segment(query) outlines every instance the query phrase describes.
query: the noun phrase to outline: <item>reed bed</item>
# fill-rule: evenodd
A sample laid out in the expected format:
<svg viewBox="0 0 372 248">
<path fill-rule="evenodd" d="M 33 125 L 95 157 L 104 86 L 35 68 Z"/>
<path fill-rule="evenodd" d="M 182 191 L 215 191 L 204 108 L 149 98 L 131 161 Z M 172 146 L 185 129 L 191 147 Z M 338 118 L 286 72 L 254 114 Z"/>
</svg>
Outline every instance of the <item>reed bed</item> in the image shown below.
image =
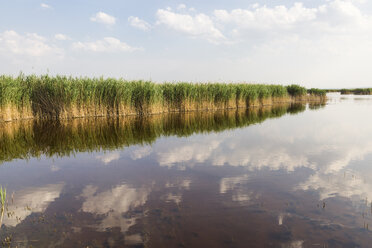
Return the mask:
<svg viewBox="0 0 372 248">
<path fill-rule="evenodd" d="M 358 88 L 354 89 L 341 89 L 340 91 L 342 95 L 352 94 L 353 95 L 372 95 L 372 88 Z"/>
<path fill-rule="evenodd" d="M 28 76 L 22 74 L 18 77 L 0 76 L 0 121 L 7 121 L 21 119 L 64 119 L 80 117 L 138 115 L 144 115 L 169 112 L 181 112 L 197 110 L 210 110 L 232 108 L 247 108 L 253 106 L 268 105 L 280 102 L 289 102 L 293 100 L 304 100 L 307 96 L 307 90 L 303 87 L 296 85 L 285 86 L 275 85 L 250 84 L 198 83 L 167 83 L 159 84 L 148 81 L 127 81 L 123 79 L 103 78 L 78 78 L 62 76 L 51 77 L 47 75 L 39 76 L 32 75 Z M 315 95 L 322 95 L 317 91 L 311 91 Z"/>
</svg>

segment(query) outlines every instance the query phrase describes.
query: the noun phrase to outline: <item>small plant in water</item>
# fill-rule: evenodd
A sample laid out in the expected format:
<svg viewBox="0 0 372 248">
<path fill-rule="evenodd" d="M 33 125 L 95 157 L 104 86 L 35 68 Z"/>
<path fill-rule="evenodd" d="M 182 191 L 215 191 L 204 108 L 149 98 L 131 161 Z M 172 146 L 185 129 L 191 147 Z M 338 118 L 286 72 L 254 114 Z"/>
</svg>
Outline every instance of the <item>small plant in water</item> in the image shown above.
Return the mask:
<svg viewBox="0 0 372 248">
<path fill-rule="evenodd" d="M 0 211 L 0 227 L 1 227 L 4 215 L 5 210 L 6 196 L 6 188 L 3 189 L 1 185 L 0 187 L 0 202 L 1 206 Z"/>
</svg>

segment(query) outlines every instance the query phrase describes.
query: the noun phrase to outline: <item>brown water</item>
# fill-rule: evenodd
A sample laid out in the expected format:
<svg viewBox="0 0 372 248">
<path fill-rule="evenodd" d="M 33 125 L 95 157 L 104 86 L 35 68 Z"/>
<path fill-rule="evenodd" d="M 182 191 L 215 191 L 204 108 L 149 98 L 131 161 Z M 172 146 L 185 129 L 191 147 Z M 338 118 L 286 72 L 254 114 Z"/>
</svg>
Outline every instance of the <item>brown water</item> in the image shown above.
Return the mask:
<svg viewBox="0 0 372 248">
<path fill-rule="evenodd" d="M 0 139 L 0 185 L 7 187 L 8 203 L 0 233 L 1 247 L 214 247 L 369 247 L 372 240 L 372 154 L 372 96 L 341 96 L 332 94 L 327 105 L 283 106 L 258 110 L 166 115 L 146 119 L 106 120 L 77 120 L 66 123 L 31 123 L 3 124 Z"/>
</svg>

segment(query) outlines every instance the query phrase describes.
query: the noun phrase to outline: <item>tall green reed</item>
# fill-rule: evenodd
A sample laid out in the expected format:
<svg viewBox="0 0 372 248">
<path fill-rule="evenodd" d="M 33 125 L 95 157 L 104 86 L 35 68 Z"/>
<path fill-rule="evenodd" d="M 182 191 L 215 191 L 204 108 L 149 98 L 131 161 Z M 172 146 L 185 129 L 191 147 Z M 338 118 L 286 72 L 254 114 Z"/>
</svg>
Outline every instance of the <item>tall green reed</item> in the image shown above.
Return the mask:
<svg viewBox="0 0 372 248">
<path fill-rule="evenodd" d="M 266 99 L 293 96 L 303 96 L 307 94 L 306 88 L 296 85 L 285 86 L 277 85 L 253 84 L 241 83 L 237 84 L 213 83 L 190 83 L 184 82 L 159 84 L 149 81 L 129 81 L 122 79 L 55 76 L 44 75 L 40 76 L 20 74 L 18 77 L 0 76 L 0 106 L 10 105 L 19 108 L 31 106 L 33 114 L 37 114 L 55 119 L 68 107 L 97 106 L 110 110 L 117 110 L 123 106 L 133 109 L 140 115 L 146 114 L 152 106 L 168 107 L 183 110 L 187 104 L 207 103 L 220 105 L 245 102 L 247 107 L 256 101 L 262 101 Z M 312 93 L 319 93 L 313 90 Z"/>
</svg>

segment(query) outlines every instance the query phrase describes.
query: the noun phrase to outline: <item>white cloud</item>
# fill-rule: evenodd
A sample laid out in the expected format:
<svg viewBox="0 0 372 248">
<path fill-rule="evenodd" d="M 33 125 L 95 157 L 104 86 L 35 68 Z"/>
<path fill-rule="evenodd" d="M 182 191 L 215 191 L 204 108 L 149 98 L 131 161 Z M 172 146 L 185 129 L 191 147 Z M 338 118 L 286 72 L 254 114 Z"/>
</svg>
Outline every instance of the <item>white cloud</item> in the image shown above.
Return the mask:
<svg viewBox="0 0 372 248">
<path fill-rule="evenodd" d="M 51 9 L 52 7 L 50 5 L 43 3 L 42 2 L 40 6 L 45 9 Z"/>
<path fill-rule="evenodd" d="M 122 232 L 126 232 L 131 226 L 135 224 L 136 220 L 139 216 L 135 215 L 134 213 L 130 215 L 130 217 L 124 216 L 127 212 L 145 204 L 147 200 L 150 190 L 146 188 L 138 188 L 140 189 L 133 188 L 125 184 L 114 187 L 108 191 L 97 193 L 97 188 L 89 185 L 83 190 L 82 196 L 85 200 L 82 206 L 82 211 L 105 216 L 98 228 L 105 231 L 107 228 L 120 227 Z"/>
<path fill-rule="evenodd" d="M 181 181 L 179 180 L 177 180 L 177 181 L 173 183 L 171 182 L 167 182 L 165 185 L 166 188 L 176 188 L 186 190 L 190 190 L 191 182 L 193 182 L 189 179 L 185 179 Z"/>
<path fill-rule="evenodd" d="M 320 37 L 339 35 L 345 35 L 352 38 L 356 41 L 366 35 L 367 30 L 372 29 L 372 16 L 364 15 L 361 10 L 353 1 L 341 0 L 334 0 L 318 6 L 310 8 L 299 2 L 295 3 L 291 6 L 278 5 L 272 7 L 253 5 L 249 8 L 245 9 L 234 9 L 229 11 L 225 9 L 215 9 L 211 15 L 201 13 L 194 15 L 184 13 L 180 14 L 175 12 L 170 9 L 159 9 L 156 14 L 158 24 L 163 24 L 169 28 L 186 34 L 195 38 L 202 38 L 215 43 L 221 43 L 223 40 L 225 43 L 248 42 L 257 45 L 271 44 L 280 40 L 287 40 L 291 37 L 296 37 L 296 43 L 305 41 L 318 42 Z M 187 6 L 180 4 L 177 9 L 181 10 L 185 10 Z M 359 31 L 359 35 L 350 35 Z M 314 44 L 314 47 L 319 47 L 319 44 Z M 303 46 L 307 47 L 308 43 Z"/>
<path fill-rule="evenodd" d="M 295 3 L 292 7 L 288 8 L 284 6 L 277 6 L 273 8 L 263 7 L 257 7 L 253 10 L 247 9 L 235 9 L 229 12 L 225 10 L 215 10 L 214 15 L 219 22 L 226 23 L 230 23 L 234 24 L 238 28 L 252 28 L 261 29 L 284 28 L 288 28 L 297 23 L 313 20 L 316 18 L 316 14 L 318 10 L 313 8 L 305 8 L 302 3 Z"/>
<path fill-rule="evenodd" d="M 220 182 L 220 194 L 225 194 L 229 191 L 232 195 L 232 200 L 236 202 L 245 203 L 249 202 L 250 200 L 256 198 L 256 199 L 260 196 L 256 194 L 254 194 L 252 190 L 251 192 L 242 186 L 247 184 L 250 178 L 249 175 L 242 175 L 242 176 L 222 178 Z"/>
<path fill-rule="evenodd" d="M 98 12 L 93 16 L 89 19 L 93 22 L 102 23 L 108 25 L 114 25 L 116 22 L 116 18 L 103 12 Z"/>
<path fill-rule="evenodd" d="M 100 52 L 130 52 L 138 50 L 141 50 L 141 48 L 132 47 L 124 42 L 123 42 L 118 39 L 111 37 L 106 37 L 101 40 L 98 40 L 94 42 L 74 42 L 72 46 L 73 46 L 74 49 L 79 49 L 87 51 Z"/>
<path fill-rule="evenodd" d="M 181 203 L 182 199 L 182 195 L 180 194 L 168 193 L 165 199 L 166 202 L 173 202 L 178 205 Z"/>
<path fill-rule="evenodd" d="M 54 45 L 50 44 L 47 39 L 37 34 L 33 33 L 28 33 L 24 35 L 21 35 L 16 32 L 12 30 L 11 30 L 0 33 L 0 53 L 3 54 L 24 56 L 39 57 L 50 55 L 56 56 L 60 57 L 63 56 L 63 50 Z"/>
<path fill-rule="evenodd" d="M 172 148 L 167 147 L 166 151 L 156 149 L 154 152 L 157 154 L 159 165 L 170 167 L 184 163 L 191 167 L 195 164 L 208 162 L 216 166 L 222 166 L 226 165 L 239 167 L 243 166 L 250 170 L 257 170 L 267 168 L 274 170 L 284 169 L 288 171 L 293 171 L 299 167 L 314 167 L 314 165 L 308 161 L 306 154 L 300 153 L 291 153 L 292 148 L 291 142 L 286 143 L 287 147 L 282 143 L 271 139 L 265 144 L 259 145 L 245 142 L 247 134 L 241 133 L 236 136 L 240 138 L 231 139 L 228 133 L 224 133 L 217 136 L 211 135 L 201 141 L 198 137 L 194 137 L 188 138 L 186 146 L 182 139 L 178 142 L 174 142 L 171 146 Z M 252 134 L 256 137 L 257 134 Z"/>
<path fill-rule="evenodd" d="M 234 9 L 230 11 L 222 9 L 213 11 L 214 20 L 221 25 L 231 25 L 236 30 L 248 32 L 272 32 L 271 35 L 278 36 L 293 34 L 303 35 L 311 33 L 316 36 L 312 38 L 318 38 L 318 35 L 323 35 L 339 33 L 372 27 L 372 17 L 363 14 L 361 10 L 352 1 L 338 0 L 334 0 L 318 6 L 314 8 L 306 8 L 303 3 L 298 2 L 289 7 L 282 5 L 271 7 L 255 5 L 248 9 Z"/>
<path fill-rule="evenodd" d="M 283 118 L 274 125 L 253 126 L 245 130 L 234 130 L 234 135 L 228 132 L 224 132 L 217 135 L 211 134 L 202 138 L 195 136 L 168 141 L 168 146 L 161 145 L 153 145 L 153 152 L 156 156 L 160 166 L 166 166 L 170 167 L 180 165 L 191 167 L 204 164 L 218 166 L 243 166 L 248 170 L 252 171 L 265 169 L 274 170 L 285 170 L 290 172 L 302 167 L 308 168 L 326 174 L 331 174 L 345 169 L 354 161 L 363 160 L 368 154 L 372 154 L 372 143 L 370 137 L 365 135 L 372 132 L 372 127 L 369 123 L 367 108 L 356 109 L 343 105 L 338 114 L 343 117 L 345 112 L 352 113 L 352 118 L 342 121 L 337 118 L 333 118 L 326 112 L 319 112 L 316 121 L 313 116 L 314 112 L 307 112 L 301 120 L 302 129 L 292 129 L 291 118 Z M 342 132 L 349 135 L 337 135 Z M 323 126 L 326 120 L 328 126 Z M 247 140 L 254 140 L 254 142 L 247 142 Z M 311 126 L 306 124 L 312 122 Z"/>
<path fill-rule="evenodd" d="M 245 175 L 234 177 L 230 177 L 222 178 L 220 182 L 220 193 L 223 194 L 227 193 L 228 191 L 232 191 L 244 183 L 245 185 L 250 178 L 248 174 Z"/>
<path fill-rule="evenodd" d="M 53 184 L 47 185 L 40 187 L 36 187 L 28 188 L 15 192 L 14 197 L 14 201 L 11 205 L 9 203 L 8 212 L 14 212 L 14 215 L 7 217 L 6 213 L 3 221 L 4 225 L 15 226 L 21 223 L 17 221 L 16 217 L 20 218 L 22 222 L 26 218 L 33 213 L 41 213 L 45 211 L 51 202 L 52 202 L 59 197 L 64 186 L 63 182 L 58 184 Z"/>
<path fill-rule="evenodd" d="M 129 22 L 131 26 L 132 26 L 139 29 L 146 31 L 150 29 L 151 27 L 151 25 L 145 21 L 138 18 L 139 17 L 130 16 L 128 19 Z"/>
<path fill-rule="evenodd" d="M 108 153 L 103 155 L 97 156 L 97 160 L 98 159 L 103 162 L 103 163 L 107 165 L 108 164 L 112 162 L 112 161 L 119 160 L 120 158 L 120 154 L 117 152 L 111 152 L 113 153 Z"/>
<path fill-rule="evenodd" d="M 300 240 L 295 240 L 297 241 L 291 241 L 284 244 L 283 243 L 281 247 L 292 248 L 302 248 L 304 247 L 303 243 L 304 245 L 304 241 Z"/>
<path fill-rule="evenodd" d="M 54 37 L 56 40 L 64 41 L 72 39 L 68 36 L 63 34 L 58 33 L 60 34 L 55 34 Z"/>
<path fill-rule="evenodd" d="M 355 171 L 343 171 L 335 172 L 331 174 L 326 174 L 320 171 L 312 175 L 304 182 L 299 184 L 295 189 L 308 190 L 316 190 L 319 194 L 319 200 L 323 200 L 334 197 L 343 197 L 354 201 L 357 205 L 361 200 L 366 199 L 372 199 L 372 185 L 368 179 L 368 177 Z"/>
<path fill-rule="evenodd" d="M 199 163 L 206 161 L 219 146 L 221 141 L 213 139 L 212 140 L 206 139 L 206 140 L 194 142 L 190 140 L 187 145 L 181 146 L 177 146 L 175 143 L 173 148 L 169 149 L 165 152 L 158 152 L 158 161 L 161 166 L 166 166 L 170 167 L 177 163 L 179 163 L 191 161 L 195 161 Z"/>
<path fill-rule="evenodd" d="M 134 160 L 142 159 L 142 158 L 146 157 L 152 153 L 152 149 L 151 146 L 145 146 L 134 150 L 131 154 L 130 157 Z"/>
<path fill-rule="evenodd" d="M 184 4 L 179 4 L 177 7 L 178 10 L 186 9 L 186 5 Z"/>
<path fill-rule="evenodd" d="M 156 14 L 157 18 L 157 24 L 162 24 L 173 30 L 184 33 L 192 37 L 197 38 L 202 38 L 207 40 L 213 43 L 217 43 L 221 42 L 225 40 L 224 36 L 215 26 L 212 19 L 208 16 L 204 14 L 198 14 L 194 16 L 186 14 L 181 14 L 170 11 L 172 10 L 159 9 Z"/>
</svg>

